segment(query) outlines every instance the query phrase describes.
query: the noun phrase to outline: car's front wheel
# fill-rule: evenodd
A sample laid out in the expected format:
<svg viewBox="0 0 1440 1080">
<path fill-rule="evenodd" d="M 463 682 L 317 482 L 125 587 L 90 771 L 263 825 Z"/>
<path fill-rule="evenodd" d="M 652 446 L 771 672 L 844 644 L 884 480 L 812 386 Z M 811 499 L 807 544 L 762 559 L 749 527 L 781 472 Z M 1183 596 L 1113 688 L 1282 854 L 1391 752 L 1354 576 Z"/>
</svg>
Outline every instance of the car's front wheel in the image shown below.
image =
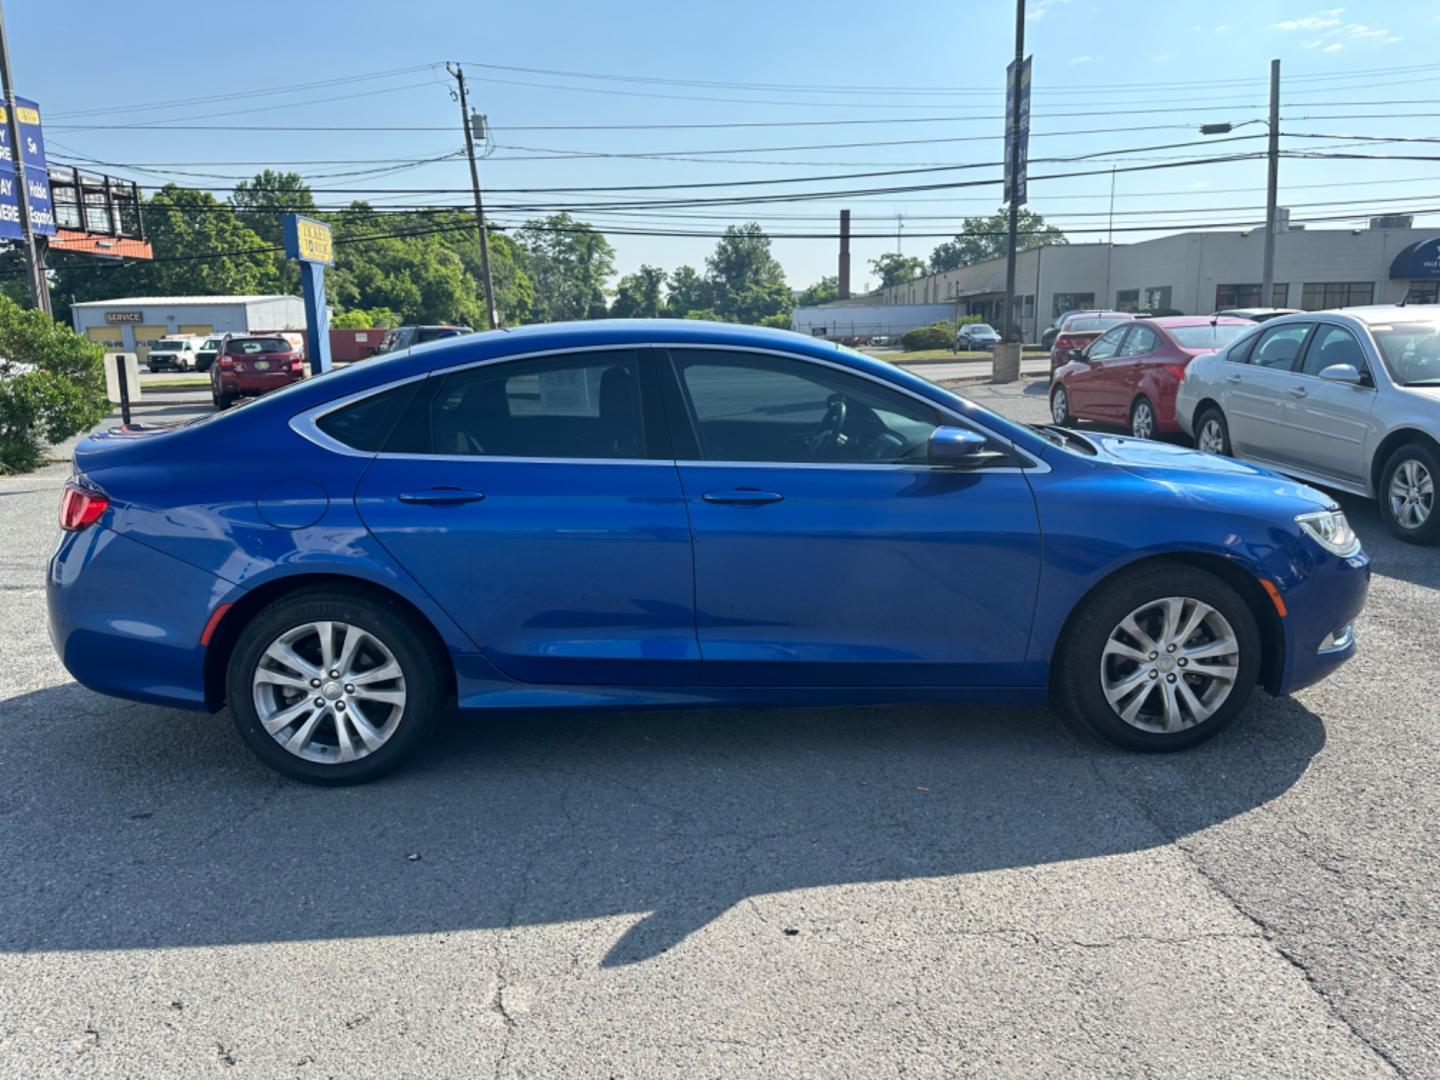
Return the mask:
<svg viewBox="0 0 1440 1080">
<path fill-rule="evenodd" d="M 1075 418 L 1071 412 L 1067 392 L 1064 384 L 1057 384 L 1051 394 L 1051 415 L 1054 423 L 1061 426 L 1068 426 L 1074 423 Z"/>
<path fill-rule="evenodd" d="M 1195 427 L 1195 439 L 1198 450 L 1225 456 L 1230 456 L 1232 452 L 1227 423 L 1219 409 L 1211 407 L 1202 412 L 1198 418 Z"/>
<path fill-rule="evenodd" d="M 1260 668 L 1261 640 L 1255 617 L 1245 600 L 1222 579 L 1188 565 L 1166 562 L 1124 573 L 1099 587 L 1077 611 L 1058 650 L 1055 686 L 1057 702 L 1067 715 L 1111 742 L 1134 751 L 1167 751 L 1187 748 L 1212 737 L 1233 721 L 1251 695 Z"/>
<path fill-rule="evenodd" d="M 427 634 L 406 611 L 365 594 L 332 589 L 308 589 L 288 595 L 264 609 L 245 626 L 231 655 L 226 694 L 241 737 L 264 762 L 292 779 L 321 784 L 349 784 L 373 780 L 396 768 L 420 747 L 437 722 L 444 703 L 446 682 Z"/>
<path fill-rule="evenodd" d="M 1378 501 L 1386 524 L 1397 537 L 1409 543 L 1428 544 L 1440 542 L 1440 516 L 1435 513 L 1436 482 L 1440 475 L 1440 457 L 1430 447 L 1418 442 L 1400 447 L 1390 456 L 1382 470 Z"/>
</svg>

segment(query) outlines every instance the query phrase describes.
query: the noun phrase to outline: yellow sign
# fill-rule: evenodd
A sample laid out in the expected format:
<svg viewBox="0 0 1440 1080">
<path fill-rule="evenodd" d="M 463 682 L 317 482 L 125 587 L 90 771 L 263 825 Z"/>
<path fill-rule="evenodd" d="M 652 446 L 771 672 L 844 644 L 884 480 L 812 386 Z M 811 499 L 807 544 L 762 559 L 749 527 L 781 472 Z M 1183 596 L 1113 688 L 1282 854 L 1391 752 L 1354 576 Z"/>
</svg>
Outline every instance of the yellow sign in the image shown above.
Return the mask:
<svg viewBox="0 0 1440 1080">
<path fill-rule="evenodd" d="M 322 223 L 301 217 L 296 224 L 297 258 L 304 261 L 319 262 L 329 264 L 333 263 L 333 251 L 332 232 L 329 226 Z"/>
<path fill-rule="evenodd" d="M 16 106 L 16 118 L 19 123 L 35 126 L 40 125 L 40 115 L 37 109 L 24 106 Z M 0 104 L 0 124 L 8 121 L 8 110 Z"/>
</svg>

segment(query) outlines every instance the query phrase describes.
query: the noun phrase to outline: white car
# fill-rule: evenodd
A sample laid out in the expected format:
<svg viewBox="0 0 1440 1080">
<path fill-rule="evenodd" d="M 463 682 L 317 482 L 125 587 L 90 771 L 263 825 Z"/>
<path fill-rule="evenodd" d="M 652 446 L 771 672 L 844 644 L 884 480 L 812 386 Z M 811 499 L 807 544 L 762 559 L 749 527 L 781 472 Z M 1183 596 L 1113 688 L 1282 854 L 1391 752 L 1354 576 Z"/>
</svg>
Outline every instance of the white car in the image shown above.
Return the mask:
<svg viewBox="0 0 1440 1080">
<path fill-rule="evenodd" d="M 157 341 L 151 348 L 146 360 L 150 372 L 155 373 L 167 367 L 180 371 L 188 371 L 195 370 L 197 365 L 197 353 L 203 343 L 203 339 L 192 337 L 168 337 Z"/>
<path fill-rule="evenodd" d="M 1176 393 L 1176 416 L 1201 450 L 1233 456 L 1318 485 L 1376 499 L 1386 524 L 1400 539 L 1414 543 L 1440 542 L 1440 515 L 1435 512 L 1436 483 L 1440 481 L 1440 305 L 1387 305 L 1293 314 L 1269 320 L 1220 351 L 1191 361 Z"/>
</svg>

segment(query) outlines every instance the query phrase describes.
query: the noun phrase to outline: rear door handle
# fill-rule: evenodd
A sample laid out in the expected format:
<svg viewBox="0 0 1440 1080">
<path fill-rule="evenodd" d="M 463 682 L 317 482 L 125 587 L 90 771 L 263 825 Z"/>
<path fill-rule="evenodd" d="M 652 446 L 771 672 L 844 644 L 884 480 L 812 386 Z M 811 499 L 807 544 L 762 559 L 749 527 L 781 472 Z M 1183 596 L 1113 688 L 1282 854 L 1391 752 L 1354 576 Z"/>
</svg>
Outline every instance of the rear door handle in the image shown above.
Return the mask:
<svg viewBox="0 0 1440 1080">
<path fill-rule="evenodd" d="M 1230 384 L 1238 384 L 1243 381 L 1241 376 L 1237 374 L 1232 374 L 1226 377 L 1225 381 Z"/>
<path fill-rule="evenodd" d="M 455 505 L 482 501 L 486 496 L 480 492 L 456 488 L 438 487 L 436 488 L 402 492 L 398 497 L 401 502 L 412 504 L 443 505 Z"/>
<path fill-rule="evenodd" d="M 1307 397 L 1307 389 L 1303 386 L 1295 386 L 1288 389 L 1292 396 L 1299 398 Z"/>
<path fill-rule="evenodd" d="M 702 497 L 703 501 L 713 504 L 758 506 L 783 501 L 783 495 L 779 493 L 745 488 L 712 491 L 704 493 Z"/>
</svg>

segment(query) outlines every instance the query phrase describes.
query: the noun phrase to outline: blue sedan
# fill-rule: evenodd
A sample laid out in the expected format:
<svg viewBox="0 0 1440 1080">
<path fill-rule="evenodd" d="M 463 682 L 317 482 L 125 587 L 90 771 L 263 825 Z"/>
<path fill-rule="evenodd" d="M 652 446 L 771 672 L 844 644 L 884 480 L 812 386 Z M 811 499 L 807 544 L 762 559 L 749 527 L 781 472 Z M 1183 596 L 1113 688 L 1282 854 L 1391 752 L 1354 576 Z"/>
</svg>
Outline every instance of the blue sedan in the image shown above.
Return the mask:
<svg viewBox="0 0 1440 1080">
<path fill-rule="evenodd" d="M 609 321 L 486 333 L 429 344 L 291 385 L 244 406 L 178 428 L 114 430 L 83 441 L 61 506 L 62 539 L 48 569 L 52 641 L 75 678 L 101 693 L 171 706 L 230 711 L 244 741 L 273 768 L 302 781 L 343 784 L 377 778 L 412 755 L 445 711 L 981 701 L 1054 708 L 1125 748 L 1160 751 L 1193 746 L 1230 724 L 1258 684 L 1281 695 L 1321 679 L 1356 651 L 1352 627 L 1368 589 L 1369 562 L 1334 501 L 1317 491 L 1245 463 L 1155 442 L 1015 424 L 923 379 L 834 344 L 776 331 L 693 322 Z"/>
</svg>

